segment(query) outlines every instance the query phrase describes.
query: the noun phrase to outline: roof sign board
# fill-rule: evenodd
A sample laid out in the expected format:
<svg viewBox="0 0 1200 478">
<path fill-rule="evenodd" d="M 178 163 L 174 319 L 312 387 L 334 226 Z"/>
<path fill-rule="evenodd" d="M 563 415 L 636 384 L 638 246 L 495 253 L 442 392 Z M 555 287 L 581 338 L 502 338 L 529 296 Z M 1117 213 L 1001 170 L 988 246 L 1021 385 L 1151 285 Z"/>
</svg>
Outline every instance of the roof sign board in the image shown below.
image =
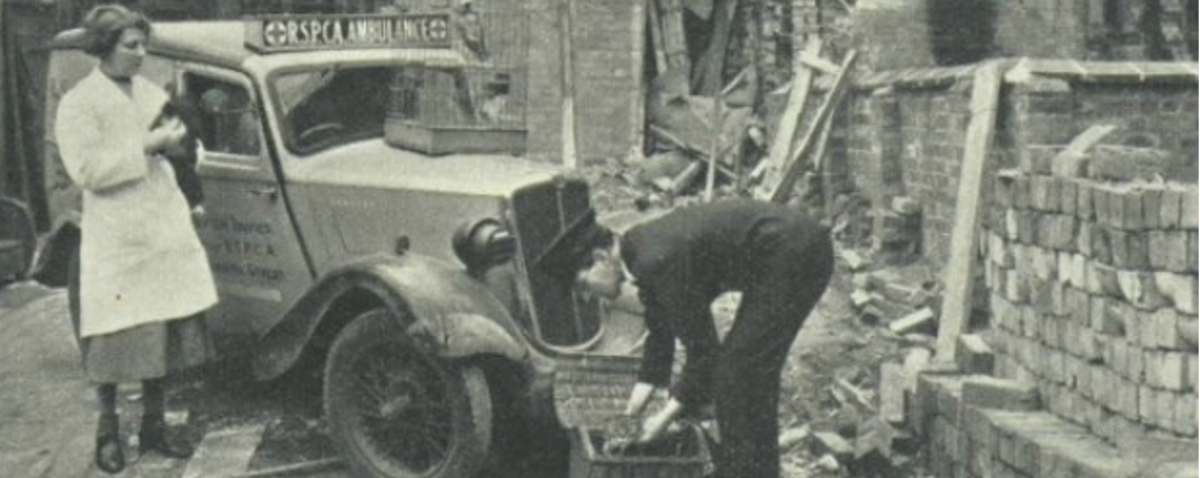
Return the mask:
<svg viewBox="0 0 1200 478">
<path fill-rule="evenodd" d="M 357 15 L 292 15 L 258 16 L 246 19 L 245 40 L 247 47 L 263 53 L 305 50 L 323 50 L 369 48 L 447 48 L 451 46 L 451 19 L 449 14 L 391 15 L 365 14 Z"/>
</svg>

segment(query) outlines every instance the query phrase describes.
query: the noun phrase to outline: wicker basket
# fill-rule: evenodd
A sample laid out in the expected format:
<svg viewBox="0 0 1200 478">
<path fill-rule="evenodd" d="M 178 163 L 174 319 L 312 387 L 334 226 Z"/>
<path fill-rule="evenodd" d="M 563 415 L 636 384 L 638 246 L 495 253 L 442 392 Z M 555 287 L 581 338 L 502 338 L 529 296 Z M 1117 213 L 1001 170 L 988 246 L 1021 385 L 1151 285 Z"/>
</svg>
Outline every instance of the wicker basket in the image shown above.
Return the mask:
<svg viewBox="0 0 1200 478">
<path fill-rule="evenodd" d="M 707 441 L 700 427 L 690 426 L 680 432 L 663 438 L 650 444 L 633 446 L 610 454 L 604 451 L 605 433 L 585 428 L 578 428 L 571 431 L 572 446 L 569 478 L 699 478 L 711 471 L 711 460 Z"/>
</svg>

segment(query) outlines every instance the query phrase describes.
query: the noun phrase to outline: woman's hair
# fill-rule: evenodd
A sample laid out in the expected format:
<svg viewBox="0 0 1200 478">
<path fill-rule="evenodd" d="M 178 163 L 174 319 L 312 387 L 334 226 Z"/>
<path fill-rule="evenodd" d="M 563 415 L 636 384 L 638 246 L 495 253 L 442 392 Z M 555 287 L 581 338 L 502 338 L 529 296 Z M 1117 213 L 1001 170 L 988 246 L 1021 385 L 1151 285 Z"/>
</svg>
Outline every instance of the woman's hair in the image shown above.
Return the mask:
<svg viewBox="0 0 1200 478">
<path fill-rule="evenodd" d="M 94 7 L 85 16 L 81 25 L 85 32 L 87 40 L 84 51 L 89 54 L 102 58 L 108 55 L 115 47 L 123 31 L 129 28 L 137 28 L 149 36 L 151 32 L 151 26 L 149 20 L 142 14 L 118 4 L 102 4 Z"/>
</svg>

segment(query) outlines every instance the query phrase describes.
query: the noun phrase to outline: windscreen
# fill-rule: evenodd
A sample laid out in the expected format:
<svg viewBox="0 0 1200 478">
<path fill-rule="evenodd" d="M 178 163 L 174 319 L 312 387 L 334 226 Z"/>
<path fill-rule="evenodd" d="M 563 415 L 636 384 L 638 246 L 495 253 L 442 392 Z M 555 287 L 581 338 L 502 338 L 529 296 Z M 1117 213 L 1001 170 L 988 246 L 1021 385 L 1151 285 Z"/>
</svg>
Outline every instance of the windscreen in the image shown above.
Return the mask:
<svg viewBox="0 0 1200 478">
<path fill-rule="evenodd" d="M 290 150 L 304 154 L 359 140 L 382 137 L 388 117 L 428 127 L 498 127 L 523 125 L 523 106 L 513 101 L 514 85 L 511 74 L 492 69 L 439 68 L 421 65 L 351 67 L 342 66 L 289 72 L 275 76 L 271 84 L 283 121 L 284 136 Z"/>
</svg>

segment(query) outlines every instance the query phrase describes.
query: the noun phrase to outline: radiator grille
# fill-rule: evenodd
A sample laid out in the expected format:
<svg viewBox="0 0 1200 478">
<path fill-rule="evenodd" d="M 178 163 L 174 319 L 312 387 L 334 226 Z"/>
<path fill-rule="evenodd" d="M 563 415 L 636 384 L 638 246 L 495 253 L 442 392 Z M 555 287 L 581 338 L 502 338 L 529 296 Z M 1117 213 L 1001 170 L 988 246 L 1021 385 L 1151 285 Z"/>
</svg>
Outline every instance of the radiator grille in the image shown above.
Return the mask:
<svg viewBox="0 0 1200 478">
<path fill-rule="evenodd" d="M 581 181 L 572 180 L 559 184 L 545 184 L 524 189 L 515 194 L 513 200 L 514 226 L 517 232 L 517 241 L 521 256 L 527 266 L 535 318 L 540 338 L 551 345 L 568 346 L 584 343 L 595 336 L 599 328 L 599 308 L 595 301 L 584 301 L 573 292 L 569 284 L 545 274 L 533 267 L 535 260 L 564 228 L 590 208 L 587 185 Z"/>
</svg>

